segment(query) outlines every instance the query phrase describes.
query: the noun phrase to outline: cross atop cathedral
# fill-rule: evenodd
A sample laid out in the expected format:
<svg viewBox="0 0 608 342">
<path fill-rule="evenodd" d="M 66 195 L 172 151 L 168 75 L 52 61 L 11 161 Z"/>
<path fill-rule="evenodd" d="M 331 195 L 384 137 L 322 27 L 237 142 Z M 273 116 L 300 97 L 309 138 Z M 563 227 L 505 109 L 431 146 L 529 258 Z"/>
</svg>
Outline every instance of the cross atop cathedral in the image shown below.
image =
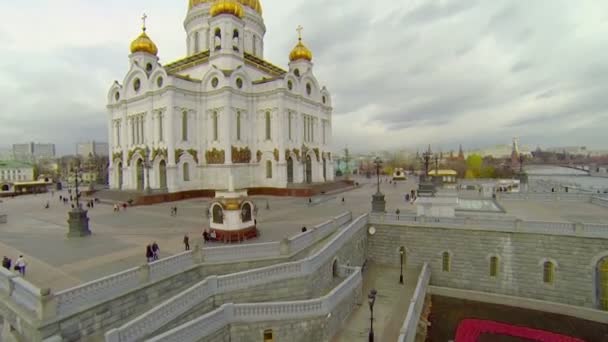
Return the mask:
<svg viewBox="0 0 608 342">
<path fill-rule="evenodd" d="M 144 13 L 142 16 L 142 27 L 143 31 L 146 31 L 146 20 L 148 16 Z"/>
<path fill-rule="evenodd" d="M 296 30 L 298 33 L 298 38 L 301 42 L 302 38 L 302 33 L 303 27 L 300 25 L 299 24 Z"/>
</svg>

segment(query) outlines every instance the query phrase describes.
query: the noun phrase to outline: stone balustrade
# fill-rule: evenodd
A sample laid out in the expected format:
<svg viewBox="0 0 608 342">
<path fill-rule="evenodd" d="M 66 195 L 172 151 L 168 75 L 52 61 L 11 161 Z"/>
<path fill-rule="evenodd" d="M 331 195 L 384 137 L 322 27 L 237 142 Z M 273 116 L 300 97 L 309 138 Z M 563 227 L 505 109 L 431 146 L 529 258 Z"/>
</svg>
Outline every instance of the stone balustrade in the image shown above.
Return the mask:
<svg viewBox="0 0 608 342">
<path fill-rule="evenodd" d="M 522 192 L 518 193 L 497 193 L 497 199 L 502 200 L 524 200 L 547 201 L 579 202 L 591 202 L 593 195 L 592 193 L 588 193 L 554 192 Z"/>
<path fill-rule="evenodd" d="M 213 296 L 231 291 L 250 288 L 257 285 L 271 283 L 279 280 L 306 276 L 316 271 L 325 263 L 356 233 L 365 227 L 368 221 L 368 214 L 359 217 L 341 231 L 321 249 L 307 258 L 299 261 L 279 264 L 221 276 L 211 276 L 202 281 L 122 326 L 111 330 L 106 333 L 106 341 L 113 342 L 119 342 L 136 341 L 155 331 L 194 308 Z M 348 267 L 342 267 L 350 277 L 356 268 Z M 200 328 L 192 328 L 197 331 L 201 331 Z M 182 336 L 182 332 L 177 335 Z"/>
<path fill-rule="evenodd" d="M 400 331 L 398 342 L 414 342 L 416 337 L 417 328 L 423 308 L 426 295 L 430 282 L 431 270 L 427 262 L 425 263 L 421 272 L 405 318 L 404 322 Z"/>
<path fill-rule="evenodd" d="M 593 196 L 591 199 L 591 203 L 594 204 L 606 207 L 608 207 L 608 198 L 596 196 Z"/>
<path fill-rule="evenodd" d="M 432 217 L 405 215 L 382 214 L 370 214 L 370 224 L 382 224 L 405 225 L 430 227 L 493 231 L 527 233 L 535 234 L 569 236 L 603 238 L 608 238 L 608 224 L 597 224 L 561 222 L 528 221 L 481 217 L 455 217 L 451 218 L 439 217 Z"/>
<path fill-rule="evenodd" d="M 0 224 L 6 224 L 8 222 L 7 215 L 8 214 L 1 214 L 0 212 Z"/>
<path fill-rule="evenodd" d="M 230 324 L 297 319 L 325 316 L 332 312 L 338 304 L 350 296 L 356 296 L 356 289 L 362 285 L 362 278 L 360 268 L 357 269 L 337 287 L 324 297 L 301 301 L 274 302 L 266 303 L 224 304 L 219 308 L 183 325 L 177 327 L 147 341 L 154 342 L 161 341 L 168 342 L 196 342 L 210 335 L 216 331 Z"/>
<path fill-rule="evenodd" d="M 111 275 L 55 293 L 55 298 L 57 305 L 57 317 L 64 317 L 85 308 L 96 304 L 102 301 L 117 297 L 146 284 L 160 280 L 180 273 L 195 266 L 201 262 L 226 262 L 281 257 L 281 242 L 271 242 L 267 243 L 246 244 L 233 246 L 202 248 L 202 257 L 197 246 L 193 251 L 188 251 L 147 264 Z M 349 211 L 333 219 L 330 226 L 323 226 L 323 234 L 315 233 L 313 229 L 310 233 L 311 238 L 303 248 L 308 248 L 351 219 L 352 215 Z M 293 249 L 288 246 L 289 250 Z"/>
</svg>

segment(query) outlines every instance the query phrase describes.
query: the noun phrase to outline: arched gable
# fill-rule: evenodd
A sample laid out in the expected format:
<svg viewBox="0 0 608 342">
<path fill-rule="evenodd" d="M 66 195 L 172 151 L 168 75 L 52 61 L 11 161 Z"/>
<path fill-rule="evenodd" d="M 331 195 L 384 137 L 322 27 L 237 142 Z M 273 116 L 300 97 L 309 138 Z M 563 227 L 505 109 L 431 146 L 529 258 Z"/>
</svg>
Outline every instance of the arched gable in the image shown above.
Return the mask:
<svg viewBox="0 0 608 342">
<path fill-rule="evenodd" d="M 235 89 L 243 91 L 249 90 L 251 87 L 252 82 L 250 77 L 245 70 L 241 68 L 242 69 L 238 69 L 234 72 L 232 74 L 230 78 L 230 85 Z M 237 83 L 237 79 L 239 79 L 239 77 L 242 81 L 242 88 L 240 89 L 238 88 Z"/>
<path fill-rule="evenodd" d="M 218 89 L 226 85 L 226 80 L 224 74 L 220 70 L 215 67 L 209 69 L 202 79 L 201 84 L 201 91 L 207 92 Z M 218 85 L 214 88 L 212 85 L 212 80 L 215 76 L 218 80 Z"/>
<path fill-rule="evenodd" d="M 126 93 L 124 98 L 129 98 L 137 96 L 143 94 L 149 90 L 149 81 L 148 76 L 143 69 L 134 66 L 124 79 L 123 86 L 125 89 L 124 93 Z M 136 79 L 140 79 L 140 86 L 138 92 L 134 88 L 134 82 Z"/>
<path fill-rule="evenodd" d="M 123 92 L 124 92 L 122 85 L 117 82 L 119 81 L 114 81 L 114 82 L 108 91 L 107 96 L 107 103 L 109 104 L 116 103 L 122 100 L 124 96 Z M 119 95 L 118 99 L 116 99 L 116 93 L 120 94 Z"/>
</svg>

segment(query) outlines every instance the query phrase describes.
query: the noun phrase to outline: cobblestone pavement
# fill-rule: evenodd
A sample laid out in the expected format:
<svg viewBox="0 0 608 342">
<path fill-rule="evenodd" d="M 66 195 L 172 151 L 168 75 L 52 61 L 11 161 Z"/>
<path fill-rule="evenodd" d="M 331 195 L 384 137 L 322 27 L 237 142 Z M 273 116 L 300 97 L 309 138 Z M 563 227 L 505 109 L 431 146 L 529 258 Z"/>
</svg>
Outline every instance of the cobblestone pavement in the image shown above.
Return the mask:
<svg viewBox="0 0 608 342">
<path fill-rule="evenodd" d="M 346 342 L 367 341 L 370 329 L 370 311 L 367 296 L 372 288 L 377 290 L 377 296 L 374 306 L 374 335 L 375 341 L 397 341 L 400 329 L 405 318 L 419 275 L 420 269 L 408 268 L 404 271 L 404 284 L 399 284 L 400 268 L 383 266 L 369 263 L 363 274 L 364 278 L 361 304 L 352 312 L 343 328 L 334 338 L 332 342 Z"/>
<path fill-rule="evenodd" d="M 49 287 L 56 291 L 146 263 L 144 254 L 146 244 L 156 241 L 161 249 L 161 258 L 183 251 L 183 237 L 187 232 L 191 239 L 191 246 L 202 243 L 201 232 L 207 221 L 204 213 L 209 201 L 205 199 L 196 199 L 150 206 L 135 207 L 115 213 L 110 205 L 100 204 L 89 210 L 91 237 L 78 239 L 67 239 L 67 213 L 70 208 L 60 203 L 59 196 L 68 194 L 63 192 L 25 196 L 2 200 L 0 211 L 8 213 L 8 224 L 0 224 L 0 254 L 15 260 L 22 253 L 28 263 L 26 278 L 39 287 Z M 361 185 L 356 189 L 337 194 L 329 195 L 318 204 L 309 207 L 307 198 L 266 197 L 254 196 L 253 200 L 259 207 L 257 222 L 262 236 L 249 243 L 273 241 L 297 234 L 303 226 L 312 226 L 348 210 L 357 215 L 368 212 L 371 207 L 371 196 L 376 190 L 374 179 L 356 179 Z M 403 203 L 403 194 L 414 186 L 411 181 L 394 186 L 383 182 L 382 191 L 386 193 L 389 210 L 395 211 L 398 201 L 402 212 L 414 210 L 413 205 Z M 171 206 L 178 206 L 178 217 L 169 216 Z M 43 209 L 47 201 L 51 204 L 49 209 Z M 265 208 L 267 200 L 271 209 Z"/>
</svg>

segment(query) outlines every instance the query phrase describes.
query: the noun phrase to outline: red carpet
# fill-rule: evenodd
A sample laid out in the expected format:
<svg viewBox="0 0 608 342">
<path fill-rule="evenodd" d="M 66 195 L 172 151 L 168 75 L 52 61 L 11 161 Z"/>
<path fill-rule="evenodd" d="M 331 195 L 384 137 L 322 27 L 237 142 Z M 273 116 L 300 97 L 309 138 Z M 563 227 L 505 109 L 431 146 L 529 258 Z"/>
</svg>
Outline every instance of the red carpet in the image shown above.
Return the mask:
<svg viewBox="0 0 608 342">
<path fill-rule="evenodd" d="M 455 342 L 477 342 L 481 334 L 490 334 L 516 337 L 528 339 L 533 341 L 550 342 L 586 342 L 581 339 L 541 330 L 501 323 L 493 321 L 474 319 L 466 319 L 461 321 L 457 329 Z"/>
</svg>

